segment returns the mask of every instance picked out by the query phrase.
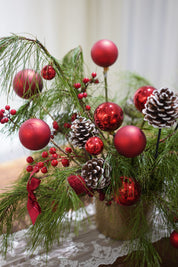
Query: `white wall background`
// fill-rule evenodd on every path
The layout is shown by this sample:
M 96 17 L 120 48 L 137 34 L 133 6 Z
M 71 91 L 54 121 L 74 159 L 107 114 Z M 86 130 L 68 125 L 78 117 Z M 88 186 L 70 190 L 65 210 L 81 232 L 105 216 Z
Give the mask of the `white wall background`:
M 41 41 L 55 57 L 60 59 L 71 49 L 79 45 L 83 46 L 85 62 L 90 66 L 91 71 L 97 71 L 97 68 L 92 61 L 90 57 L 90 50 L 93 44 L 100 39 L 104 38 L 109 39 L 116 43 L 119 49 L 119 58 L 112 70 L 117 71 L 118 69 L 134 71 L 144 76 L 154 84 L 158 88 L 164 86 L 174 88 L 177 92 L 178 86 L 178 0 L 14 0 L 0 0 L 0 37 L 8 36 L 12 33 L 31 33 Z M 17 137 L 8 138 L 0 134 L 1 141 L 0 158 L 0 162 L 9 160 L 30 153 L 22 147 Z M 0 108 L 6 104 L 6 99 L 0 96 Z M 17 104 L 14 99 L 13 108 Z

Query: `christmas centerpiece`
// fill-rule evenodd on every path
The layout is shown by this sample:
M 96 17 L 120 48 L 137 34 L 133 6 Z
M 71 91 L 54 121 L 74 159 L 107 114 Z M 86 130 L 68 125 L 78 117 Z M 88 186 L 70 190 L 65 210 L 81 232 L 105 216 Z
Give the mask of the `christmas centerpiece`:
M 138 266 L 142 266 L 146 263 L 150 266 L 159 266 L 160 260 L 159 256 L 153 245 L 150 237 L 157 210 L 162 219 L 162 227 L 169 233 L 172 246 L 177 248 L 178 244 L 177 237 L 178 233 L 177 224 L 178 191 L 177 162 L 177 131 L 176 121 L 178 117 L 178 97 L 174 91 L 166 87 L 159 89 L 155 88 L 145 79 L 135 74 L 128 73 L 126 80 L 129 90 L 127 96 L 123 99 L 112 98 L 112 89 L 108 88 L 108 71 L 118 58 L 118 48 L 112 41 L 104 39 L 95 43 L 91 49 L 91 58 L 103 71 L 102 78 L 94 72 L 85 75 L 82 48 L 78 47 L 72 50 L 60 61 L 53 57 L 42 43 L 37 40 L 22 36 L 14 35 L 0 39 L 0 47 L 1 89 L 9 97 L 19 97 L 22 104 L 18 110 L 8 104 L 0 109 L 0 120 L 4 130 L 11 134 L 18 132 L 20 144 L 31 151 L 26 160 L 27 166 L 19 179 L 18 183 L 0 196 L 0 227 L 3 237 L 1 246 L 2 252 L 6 253 L 11 241 L 13 221 L 24 217 L 27 211 L 33 226 L 29 228 L 30 246 L 32 250 L 40 245 L 48 252 L 54 242 L 65 238 L 65 233 L 70 231 L 72 216 L 66 216 L 69 210 L 78 211 L 80 207 L 85 211 L 83 196 L 88 196 L 96 204 L 96 224 L 99 231 L 114 239 L 125 240 L 130 240 L 129 245 L 132 251 L 137 239 L 136 258 L 142 250 L 144 254 L 137 260 Z

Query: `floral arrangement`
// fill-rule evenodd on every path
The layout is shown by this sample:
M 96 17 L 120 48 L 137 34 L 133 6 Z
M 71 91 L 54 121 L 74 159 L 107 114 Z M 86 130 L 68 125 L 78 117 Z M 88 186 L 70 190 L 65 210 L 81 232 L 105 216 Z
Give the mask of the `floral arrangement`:
M 66 223 L 65 214 L 70 210 L 86 209 L 81 197 L 86 195 L 90 198 L 96 198 L 108 208 L 114 204 L 128 208 L 132 205 L 137 212 L 130 222 L 133 234 L 130 243 L 130 247 L 137 237 L 138 241 L 137 257 L 143 250 L 144 257 L 138 260 L 138 266 L 143 266 L 146 262 L 155 266 L 159 265 L 160 261 L 159 255 L 152 245 L 149 237 L 150 225 L 146 219 L 140 227 L 140 217 L 144 217 L 144 202 L 159 210 L 164 222 L 163 226 L 170 234 L 170 240 L 172 245 L 178 249 L 177 211 L 178 201 L 177 194 L 178 190 L 177 181 L 177 131 L 176 121 L 178 117 L 178 98 L 175 92 L 166 87 L 158 90 L 144 78 L 128 72 L 124 78 L 129 88 L 129 92 L 125 98 L 120 100 L 109 97 L 108 80 L 108 71 L 118 58 L 118 48 L 112 41 L 104 39 L 95 43 L 91 50 L 91 56 L 96 65 L 103 68 L 103 76 L 102 80 L 94 71 L 88 75 L 84 75 L 84 65 L 82 49 L 78 47 L 72 50 L 60 61 L 53 57 L 42 43 L 37 40 L 22 36 L 13 35 L 0 39 L 1 90 L 9 97 L 13 95 L 22 99 L 22 104 L 18 110 L 12 109 L 8 104 L 0 110 L 0 121 L 4 126 L 3 130 L 11 134 L 18 131 L 21 145 L 34 152 L 26 158 L 27 166 L 16 185 L 0 195 L 0 227 L 3 238 L 1 246 L 2 252 L 6 253 L 10 240 L 14 219 L 24 217 L 27 209 L 33 225 L 29 230 L 31 249 L 36 248 L 39 244 L 45 246 L 47 253 L 54 241 L 59 240 L 70 230 L 71 218 Z

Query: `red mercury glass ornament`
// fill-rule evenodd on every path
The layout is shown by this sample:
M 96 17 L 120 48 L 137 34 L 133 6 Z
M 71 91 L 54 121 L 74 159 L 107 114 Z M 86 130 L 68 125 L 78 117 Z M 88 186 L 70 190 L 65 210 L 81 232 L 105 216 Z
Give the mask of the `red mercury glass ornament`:
M 55 77 L 56 73 L 56 72 L 52 65 L 46 65 L 46 67 L 45 65 L 41 71 L 41 75 L 44 79 L 49 80 L 53 79 Z
M 101 39 L 103 40 L 100 40 L 94 44 L 91 50 L 91 56 L 94 62 L 98 65 L 102 67 L 108 67 L 112 65 L 117 60 L 118 54 L 118 49 L 116 45 L 111 41 L 106 39 Z
M 21 126 L 19 130 L 19 139 L 23 146 L 31 150 L 39 150 L 43 148 L 48 144 L 50 140 L 51 132 L 49 127 L 47 123 L 40 119 L 34 118 L 33 118 L 24 122 Z
M 126 157 L 131 158 L 137 156 L 142 153 L 142 152 L 145 148 L 146 144 L 146 138 L 144 132 L 139 128 L 135 126 L 131 125 L 127 125 L 119 129 L 116 133 L 114 137 L 114 143 L 115 147 L 119 154 L 120 154 Z
M 98 137 L 94 136 L 90 138 L 89 138 L 85 144 L 85 148 L 88 153 L 92 155 L 97 155 L 101 153 L 103 149 L 103 141 Z
M 123 111 L 121 107 L 116 104 L 112 102 L 104 102 L 97 107 L 94 113 L 94 117 L 95 123 L 101 130 L 106 131 L 113 131 L 115 130 L 122 124 L 123 120 Z
M 13 88 L 17 95 L 25 99 L 27 99 L 35 95 L 41 91 L 43 87 L 43 84 L 41 76 L 38 73 L 31 69 L 23 69 L 16 74 L 13 80 Z
M 135 92 L 134 97 L 134 102 L 135 106 L 141 113 L 145 106 L 145 104 L 146 102 L 148 97 L 152 94 L 154 90 L 155 90 L 157 89 L 151 86 L 144 86 L 142 87 L 141 87 Z
M 120 177 L 122 183 L 118 190 L 119 191 L 114 194 L 114 201 L 119 204 L 121 205 L 128 206 L 135 204 L 139 199 L 140 197 L 141 191 L 139 183 L 133 178 L 129 178 L 125 176 L 126 177 Z
M 171 234 L 170 237 L 170 242 L 173 247 L 178 248 L 178 232 L 174 230 Z

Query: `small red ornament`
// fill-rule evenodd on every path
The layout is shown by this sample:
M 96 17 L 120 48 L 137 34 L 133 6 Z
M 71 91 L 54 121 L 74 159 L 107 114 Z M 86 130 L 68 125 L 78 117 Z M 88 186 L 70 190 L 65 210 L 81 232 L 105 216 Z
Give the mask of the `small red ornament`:
M 118 153 L 126 157 L 131 158 L 137 156 L 142 153 L 145 148 L 146 144 L 146 138 L 144 132 L 139 128 L 135 126 L 131 125 L 127 125 L 119 129 L 115 135 L 114 139 L 114 143 L 116 150 L 117 148 Z
M 73 188 L 77 195 L 87 194 L 86 193 L 88 192 L 85 181 L 80 175 L 72 175 L 67 178 L 69 185 Z
M 38 92 L 42 90 L 43 86 L 42 78 L 41 77 L 38 73 L 31 69 L 26 69 L 19 71 L 15 76 L 13 80 L 13 88 L 17 95 L 23 98 L 27 99 L 38 93 Z
M 112 102 L 104 102 L 97 107 L 94 113 L 94 117 L 95 123 L 101 130 L 106 131 L 113 131 L 115 130 L 122 124 L 123 120 L 123 111 L 121 107 L 116 104 Z
M 146 102 L 148 97 L 152 94 L 154 90 L 155 90 L 157 89 L 151 86 L 144 86 L 142 87 L 141 87 L 135 92 L 134 97 L 134 102 L 135 106 L 141 113 L 145 106 L 145 104 Z
M 55 77 L 56 73 L 56 72 L 52 65 L 46 65 L 46 67 L 45 65 L 41 71 L 41 75 L 44 79 L 49 80 L 53 79 Z
M 98 137 L 94 136 L 90 138 L 89 138 L 85 144 L 85 148 L 88 153 L 92 155 L 97 155 L 101 153 L 103 149 L 103 141 Z
M 94 44 L 91 50 L 91 56 L 94 62 L 98 65 L 102 67 L 108 67 L 112 65 L 116 60 L 118 56 L 118 49 L 116 45 L 111 41 L 106 39 L 101 39 L 103 40 L 100 40 Z
M 170 242 L 173 247 L 178 248 L 178 232 L 174 230 L 171 234 L 170 237 Z
M 51 133 L 50 129 L 47 123 L 40 119 L 33 118 L 26 121 L 22 124 L 19 130 L 19 135 L 20 141 L 24 147 L 25 147 L 31 150 L 38 150 L 43 148 L 48 144 L 50 139 Z
M 65 158 L 61 160 L 61 162 L 64 167 L 68 167 L 70 164 L 69 160 Z
M 139 183 L 134 179 L 133 178 L 129 178 L 125 176 L 126 177 L 120 177 L 122 185 L 119 188 L 117 193 L 115 193 L 114 197 L 114 201 L 120 205 L 129 206 L 134 204 L 139 200 L 141 192 Z

